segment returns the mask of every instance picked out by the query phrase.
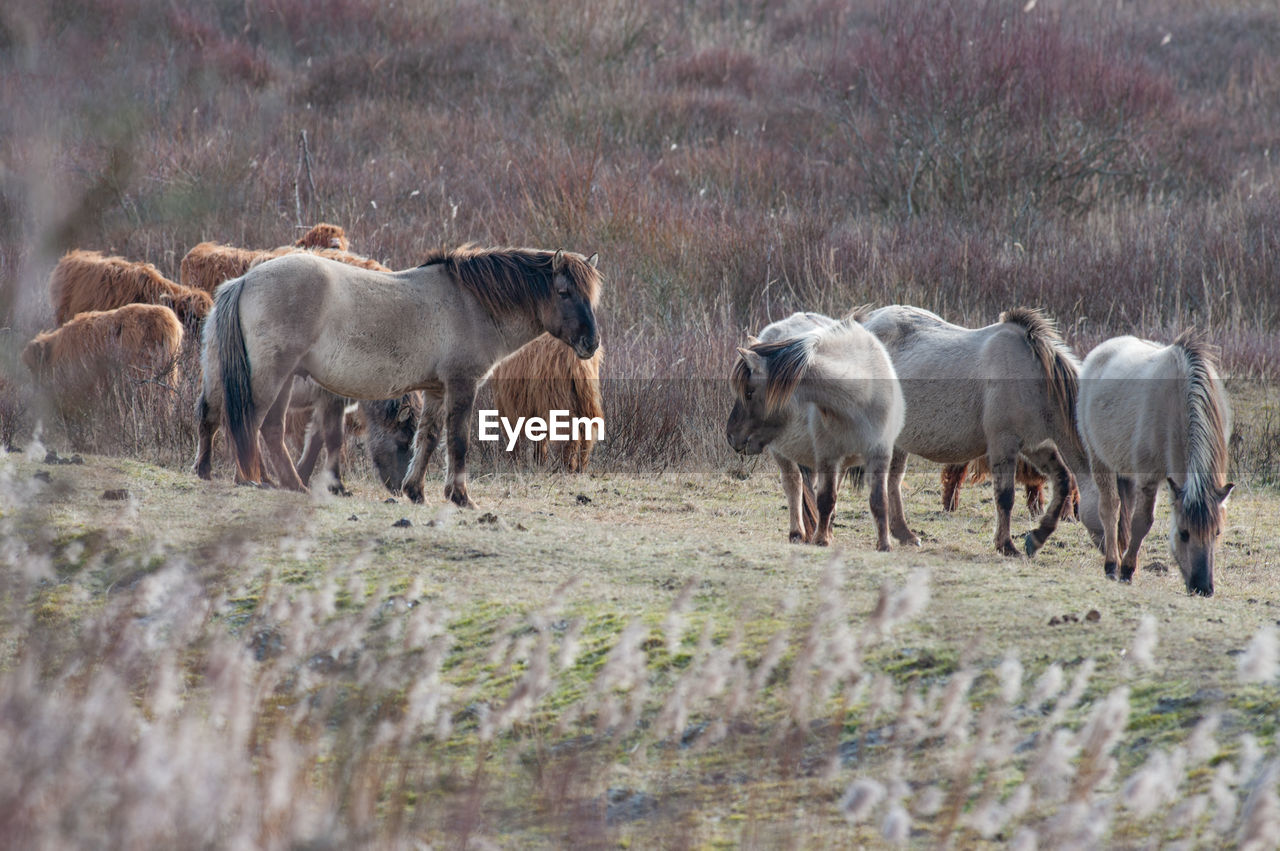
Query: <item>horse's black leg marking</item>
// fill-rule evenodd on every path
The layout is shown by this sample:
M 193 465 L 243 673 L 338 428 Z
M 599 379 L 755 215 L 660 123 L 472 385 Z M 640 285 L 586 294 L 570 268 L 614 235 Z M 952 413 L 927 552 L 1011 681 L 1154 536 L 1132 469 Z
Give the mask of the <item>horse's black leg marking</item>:
M 1028 557 L 1034 556 L 1055 530 L 1063 512 L 1063 506 L 1070 500 L 1074 485 L 1074 477 L 1055 448 L 1044 448 L 1028 454 L 1037 469 L 1046 471 L 1052 478 L 1054 483 L 1053 497 L 1047 510 L 1043 512 L 1040 523 L 1036 529 L 1028 533 L 1023 544 Z
M 197 454 L 193 467 L 195 473 L 201 478 L 206 480 L 211 478 L 211 467 L 212 443 L 218 428 L 218 416 L 211 415 L 211 408 L 206 397 L 202 391 L 197 403 L 196 417 L 198 425 L 198 445 Z
M 446 417 L 446 427 L 448 435 L 448 481 L 445 488 L 445 497 L 461 507 L 476 508 L 475 504 L 468 495 L 466 476 L 466 458 L 476 387 L 473 382 L 459 381 L 450 383 L 447 393 L 448 411 Z

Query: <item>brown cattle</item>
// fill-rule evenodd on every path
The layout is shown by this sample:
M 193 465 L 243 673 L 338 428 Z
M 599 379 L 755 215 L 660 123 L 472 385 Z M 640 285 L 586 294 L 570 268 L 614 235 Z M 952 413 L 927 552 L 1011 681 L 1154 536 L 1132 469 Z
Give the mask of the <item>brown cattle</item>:
M 180 265 L 180 281 L 185 286 L 211 293 L 223 282 L 243 275 L 251 265 L 263 252 L 210 242 L 201 242 L 191 249 L 183 258 Z
M 943 511 L 954 511 L 958 507 L 959 489 L 967 481 L 973 485 L 984 481 L 991 475 L 987 456 L 982 456 L 967 464 L 945 465 L 941 473 Z M 1015 471 L 1015 483 L 1025 486 L 1026 504 L 1031 517 L 1039 516 L 1044 510 L 1044 487 L 1049 480 L 1019 455 Z M 1071 496 L 1063 505 L 1062 519 L 1074 518 L 1079 501 L 1079 491 L 1074 489 Z
M 22 359 L 37 381 L 54 391 L 55 397 L 65 402 L 91 396 L 99 389 L 125 381 L 138 382 L 158 381 L 172 385 L 179 375 L 177 362 L 185 332 L 174 311 L 163 305 L 131 304 L 112 310 L 81 313 L 57 329 L 40 333 L 23 349 Z
M 171 308 L 183 323 L 198 323 L 212 308 L 212 301 L 208 293 L 182 286 L 167 279 L 152 264 L 131 261 L 121 257 L 105 255 L 96 251 L 72 250 L 59 261 L 50 279 L 50 290 L 57 324 L 61 325 L 80 313 L 92 311 L 108 311 L 133 303 L 161 305 Z
M 319 223 L 313 227 L 293 244 L 298 247 L 310 249 L 334 249 L 344 251 L 349 250 L 349 244 L 342 226 L 327 223 Z
M 568 410 L 571 417 L 604 418 L 599 383 L 599 373 L 603 358 L 602 347 L 588 360 L 579 359 L 570 347 L 549 334 L 542 334 L 495 366 L 491 379 L 495 406 L 502 416 L 514 422 L 517 417 L 539 417 L 547 419 L 551 410 Z M 561 443 L 559 462 L 570 472 L 579 472 L 587 466 L 593 447 L 593 439 L 585 438 Z M 549 451 L 549 440 L 534 443 L 538 461 L 545 464 Z
M 183 285 L 212 293 L 222 282 L 241 276 L 252 266 L 269 259 L 299 250 L 312 250 L 325 256 L 355 265 L 386 270 L 385 266 L 348 252 L 349 244 L 341 227 L 321 222 L 312 228 L 292 245 L 269 249 L 247 249 L 211 242 L 202 242 L 191 249 L 183 259 L 180 266 L 180 280 Z

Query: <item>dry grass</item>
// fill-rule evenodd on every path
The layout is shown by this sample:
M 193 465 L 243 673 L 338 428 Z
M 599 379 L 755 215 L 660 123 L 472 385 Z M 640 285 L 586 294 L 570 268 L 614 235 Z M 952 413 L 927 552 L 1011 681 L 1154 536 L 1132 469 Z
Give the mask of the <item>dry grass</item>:
M 834 552 L 785 544 L 785 510 L 771 470 L 729 474 L 547 476 L 505 473 L 475 482 L 481 512 L 387 502 L 372 478 L 352 476 L 356 497 L 319 499 L 213 484 L 133 461 L 91 457 L 82 465 L 50 465 L 11 454 L 3 460 L 3 543 L 14 568 L 5 577 L 0 703 L 11 732 L 7 762 L 22 780 L 3 793 L 6 831 L 34 842 L 289 845 L 326 836 L 342 845 L 529 844 L 806 844 L 1009 840 L 1037 835 L 1043 848 L 1090 831 L 1114 847 L 1164 840 L 1241 841 L 1258 806 L 1261 829 L 1274 830 L 1274 688 L 1241 682 L 1238 662 L 1273 679 L 1264 625 L 1276 619 L 1279 505 L 1268 491 L 1234 495 L 1215 598 L 1187 598 L 1175 573 L 1143 571 L 1133 587 L 1106 582 L 1079 526 L 1066 525 L 1033 563 L 990 554 L 991 496 L 973 488 L 956 515 L 941 514 L 933 471 L 911 474 L 908 507 L 925 541 L 920 551 L 875 554 L 863 497 L 842 502 Z M 1148 559 L 1167 561 L 1156 534 Z

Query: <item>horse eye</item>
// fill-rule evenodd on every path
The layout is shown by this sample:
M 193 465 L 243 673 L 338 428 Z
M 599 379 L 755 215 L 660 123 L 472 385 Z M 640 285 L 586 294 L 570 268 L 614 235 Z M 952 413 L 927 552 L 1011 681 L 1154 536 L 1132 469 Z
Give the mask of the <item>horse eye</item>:
M 1189 531 L 1185 530 L 1180 530 L 1179 534 L 1181 542 L 1185 542 L 1189 541 L 1190 535 Z
M 755 392 L 751 389 L 746 389 L 744 394 L 745 400 L 751 400 Z
M 558 293 L 562 299 L 570 299 L 570 292 L 566 289 L 567 290 L 562 290 Z

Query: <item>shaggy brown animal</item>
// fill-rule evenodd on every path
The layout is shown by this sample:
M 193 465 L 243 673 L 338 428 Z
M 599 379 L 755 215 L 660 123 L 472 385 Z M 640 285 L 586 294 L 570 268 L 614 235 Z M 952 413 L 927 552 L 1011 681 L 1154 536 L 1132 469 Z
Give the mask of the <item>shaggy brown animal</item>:
M 571 348 L 549 334 L 543 334 L 515 352 L 496 366 L 491 377 L 495 406 L 503 417 L 513 421 L 518 417 L 548 417 L 551 410 L 568 410 L 571 417 L 604 417 L 598 377 L 604 354 L 602 347 L 588 360 L 579 359 Z M 591 438 L 560 443 L 559 463 L 570 472 L 581 472 L 588 463 L 593 447 Z M 540 463 L 545 463 L 549 454 L 549 440 L 534 443 L 536 455 Z
M 183 285 L 204 290 L 210 294 L 223 282 L 243 275 L 253 266 L 270 259 L 301 250 L 310 250 L 319 255 L 360 267 L 386 271 L 391 270 L 377 262 L 349 252 L 349 244 L 340 226 L 322 223 L 317 225 L 292 245 L 263 250 L 247 249 L 211 242 L 202 242 L 191 249 L 183 259 L 180 266 L 180 279 Z
M 202 242 L 193 247 L 183 258 L 180 265 L 180 280 L 183 285 L 211 293 L 223 282 L 243 275 L 251 265 L 263 252 L 210 242 Z
M 178 377 L 178 359 L 184 335 L 183 327 L 174 311 L 162 305 L 132 304 L 111 310 L 81 313 L 57 329 L 40 333 L 23 349 L 22 360 L 38 382 L 50 388 L 60 401 L 69 402 L 91 396 L 101 388 L 124 380 L 140 382 L 157 380 L 172 386 Z
M 50 279 L 50 291 L 57 324 L 65 323 L 77 314 L 89 311 L 107 311 L 133 303 L 163 305 L 171 309 L 183 323 L 193 324 L 202 320 L 212 307 L 212 301 L 208 293 L 176 284 L 166 278 L 151 264 L 131 261 L 121 257 L 105 255 L 96 251 L 72 250 L 59 261 Z
M 313 227 L 293 244 L 298 247 L 310 249 L 334 249 L 345 251 L 349 250 L 349 244 L 342 226 L 327 223 L 319 223 Z
M 989 479 L 990 470 L 987 457 L 983 456 L 967 464 L 945 465 L 941 473 L 943 511 L 953 511 L 957 509 L 960 488 L 967 481 L 972 484 L 977 484 Z M 1044 487 L 1049 480 L 1023 458 L 1018 457 L 1015 472 L 1015 482 L 1025 487 L 1027 509 L 1032 517 L 1040 516 L 1044 509 Z M 1079 491 L 1073 488 L 1071 499 L 1063 505 L 1062 519 L 1075 518 L 1079 501 Z

